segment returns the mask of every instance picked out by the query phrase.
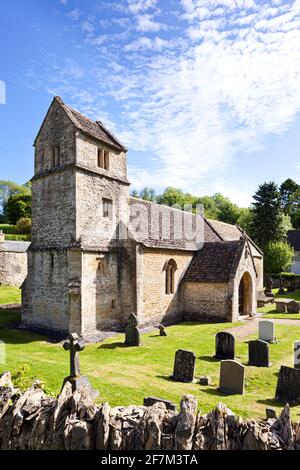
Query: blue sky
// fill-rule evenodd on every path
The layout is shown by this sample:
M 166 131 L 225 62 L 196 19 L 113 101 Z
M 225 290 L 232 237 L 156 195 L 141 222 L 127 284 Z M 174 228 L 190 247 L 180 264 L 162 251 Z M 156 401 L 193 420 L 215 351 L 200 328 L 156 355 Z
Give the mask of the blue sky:
M 5 0 L 0 5 L 1 57 L 0 78 L 6 85 L 6 104 L 0 104 L 0 179 L 10 179 L 22 183 L 33 175 L 33 141 L 53 95 L 60 95 L 66 103 L 95 119 L 100 119 L 128 146 L 129 177 L 134 188 L 151 186 L 160 191 L 170 184 L 199 195 L 221 192 L 240 205 L 248 205 L 259 183 L 271 179 L 280 184 L 288 176 L 300 183 L 300 1 L 272 0 L 126 0 L 113 2 L 97 0 Z

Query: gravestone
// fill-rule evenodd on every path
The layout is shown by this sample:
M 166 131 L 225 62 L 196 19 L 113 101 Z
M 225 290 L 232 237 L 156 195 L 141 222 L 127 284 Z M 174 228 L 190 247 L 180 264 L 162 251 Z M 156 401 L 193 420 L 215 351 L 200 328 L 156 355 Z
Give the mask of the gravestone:
M 176 405 L 172 402 L 168 400 L 161 399 L 156 397 L 145 397 L 143 401 L 143 405 L 147 407 L 153 406 L 156 403 L 161 402 L 159 403 L 164 403 L 167 409 L 170 410 L 176 411 Z
M 182 382 L 192 382 L 194 379 L 195 363 L 196 357 L 193 352 L 180 349 L 176 351 L 174 365 L 173 374 L 172 379 Z
M 298 404 L 300 403 L 300 369 L 297 369 L 285 366 L 281 366 L 277 383 L 275 399 L 281 403 Z
M 211 381 L 211 377 L 209 376 L 202 376 L 201 378 L 200 376 L 199 383 L 201 385 L 206 386 L 210 385 Z
M 271 342 L 275 342 L 275 326 L 273 321 L 269 320 L 262 320 L 260 321 L 259 322 L 259 339 L 264 341 Z
M 235 355 L 235 337 L 231 334 L 227 332 L 220 332 L 216 334 L 215 341 L 215 349 L 216 349 L 214 357 L 220 359 L 234 359 Z
M 287 305 L 287 312 L 290 313 L 299 313 L 300 311 L 300 303 L 294 300 L 291 300 Z
M 294 368 L 299 369 L 300 369 L 300 341 L 295 341 L 294 344 Z
M 286 293 L 286 292 L 283 286 L 280 286 L 279 291 L 278 289 L 278 294 L 281 295 L 285 295 Z
M 133 313 L 131 313 L 129 317 L 128 323 L 125 329 L 125 344 L 129 346 L 140 346 L 140 333 L 138 328 L 137 327 L 138 323 L 137 316 Z
M 268 367 L 272 364 L 270 364 L 269 355 L 269 343 L 265 341 L 261 340 L 252 340 L 254 341 L 249 341 L 248 346 L 248 360 L 249 360 L 248 364 L 254 366 Z
M 70 375 L 64 379 L 63 386 L 64 386 L 66 382 L 70 382 L 73 392 L 77 391 L 84 387 L 88 388 L 90 396 L 93 399 L 98 396 L 99 392 L 92 389 L 88 379 L 86 376 L 81 376 L 80 370 L 79 353 L 80 351 L 84 350 L 85 346 L 81 343 L 80 343 L 78 335 L 75 333 L 69 335 L 68 341 L 64 342 L 63 347 L 65 350 L 70 351 Z
M 244 394 L 245 380 L 245 367 L 241 364 L 234 360 L 222 360 L 220 367 L 220 377 L 219 390 L 226 394 Z
M 158 326 L 159 330 L 159 335 L 162 336 L 167 336 L 167 334 L 163 325 L 161 324 Z
M 287 305 L 290 301 L 290 299 L 276 299 L 275 302 L 276 308 L 276 312 L 279 313 L 286 313 L 287 311 Z
M 266 280 L 266 287 L 264 292 L 266 297 L 274 297 L 274 294 L 272 292 L 273 285 L 273 281 L 271 277 L 269 275 Z

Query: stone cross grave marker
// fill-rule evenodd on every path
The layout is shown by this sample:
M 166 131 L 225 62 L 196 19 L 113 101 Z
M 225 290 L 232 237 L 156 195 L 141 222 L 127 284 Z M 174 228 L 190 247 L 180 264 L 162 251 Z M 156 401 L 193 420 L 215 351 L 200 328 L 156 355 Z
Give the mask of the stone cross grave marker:
M 139 330 L 137 326 L 138 324 L 137 316 L 133 313 L 131 313 L 129 317 L 128 323 L 125 329 L 125 344 L 129 346 L 140 346 L 141 342 L 140 341 L 140 334 Z
M 70 382 L 72 387 L 73 392 L 77 391 L 85 387 L 88 389 L 89 394 L 92 399 L 94 399 L 98 396 L 99 392 L 95 390 L 93 390 L 91 386 L 87 377 L 80 375 L 80 371 L 79 352 L 83 350 L 85 346 L 79 342 L 79 336 L 75 333 L 69 335 L 68 340 L 63 345 L 64 349 L 70 352 L 70 375 L 64 379 L 63 386 L 64 386 L 66 382 Z
M 222 359 L 234 359 L 235 355 L 235 337 L 231 334 L 227 332 L 220 332 L 216 334 L 215 341 L 215 358 Z
M 269 343 L 260 339 L 258 340 L 249 341 L 248 346 L 248 360 L 249 360 L 248 364 L 253 366 L 270 367 L 271 363 L 270 364 L 269 353 Z
M 300 303 L 294 300 L 291 300 L 287 305 L 287 312 L 290 313 L 299 313 L 300 311 Z
M 70 377 L 79 377 L 80 375 L 79 351 L 82 351 L 85 347 L 84 345 L 80 344 L 78 335 L 75 333 L 69 335 L 69 339 L 63 345 L 64 349 L 70 351 Z
M 172 379 L 182 382 L 192 382 L 194 379 L 195 365 L 196 357 L 194 353 L 190 351 L 180 349 L 176 351 Z
M 297 369 L 285 366 L 281 366 L 278 379 L 276 390 L 275 399 L 281 403 L 298 404 L 300 403 L 300 369 Z
M 245 367 L 241 364 L 234 360 L 222 360 L 220 366 L 220 375 L 219 390 L 226 394 L 244 394 L 245 382 Z
M 259 321 L 259 339 L 268 342 L 275 342 L 275 326 L 273 321 L 267 320 L 263 320 Z
M 300 369 L 300 341 L 295 341 L 294 344 L 294 368 L 299 369 Z

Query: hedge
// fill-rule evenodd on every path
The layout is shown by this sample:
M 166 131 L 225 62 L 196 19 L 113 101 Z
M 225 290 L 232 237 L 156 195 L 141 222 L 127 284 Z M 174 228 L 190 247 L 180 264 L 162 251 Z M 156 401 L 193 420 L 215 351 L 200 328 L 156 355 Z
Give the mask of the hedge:
M 278 279 L 282 278 L 284 280 L 289 280 L 296 279 L 300 278 L 300 274 L 296 274 L 289 272 L 283 272 L 279 273 L 267 274 L 267 276 L 269 276 L 274 279 Z
M 5 224 L 0 224 L 0 231 L 1 229 L 4 234 L 17 234 L 16 227 L 15 225 Z
M 5 234 L 5 240 L 16 241 L 31 241 L 31 236 L 29 235 L 25 235 L 9 234 Z

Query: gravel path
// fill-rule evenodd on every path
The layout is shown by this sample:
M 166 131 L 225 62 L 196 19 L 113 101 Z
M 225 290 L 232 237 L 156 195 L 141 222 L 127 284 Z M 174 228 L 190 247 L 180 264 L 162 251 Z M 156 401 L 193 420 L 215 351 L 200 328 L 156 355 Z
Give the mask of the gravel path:
M 228 332 L 232 333 L 237 339 L 241 340 L 246 338 L 258 331 L 258 322 L 264 318 L 262 316 L 258 316 L 253 318 L 247 318 L 243 320 L 243 324 L 226 330 Z M 271 319 L 276 324 L 283 324 L 292 326 L 296 326 L 300 327 L 300 319 L 294 319 L 296 320 L 288 319 Z

